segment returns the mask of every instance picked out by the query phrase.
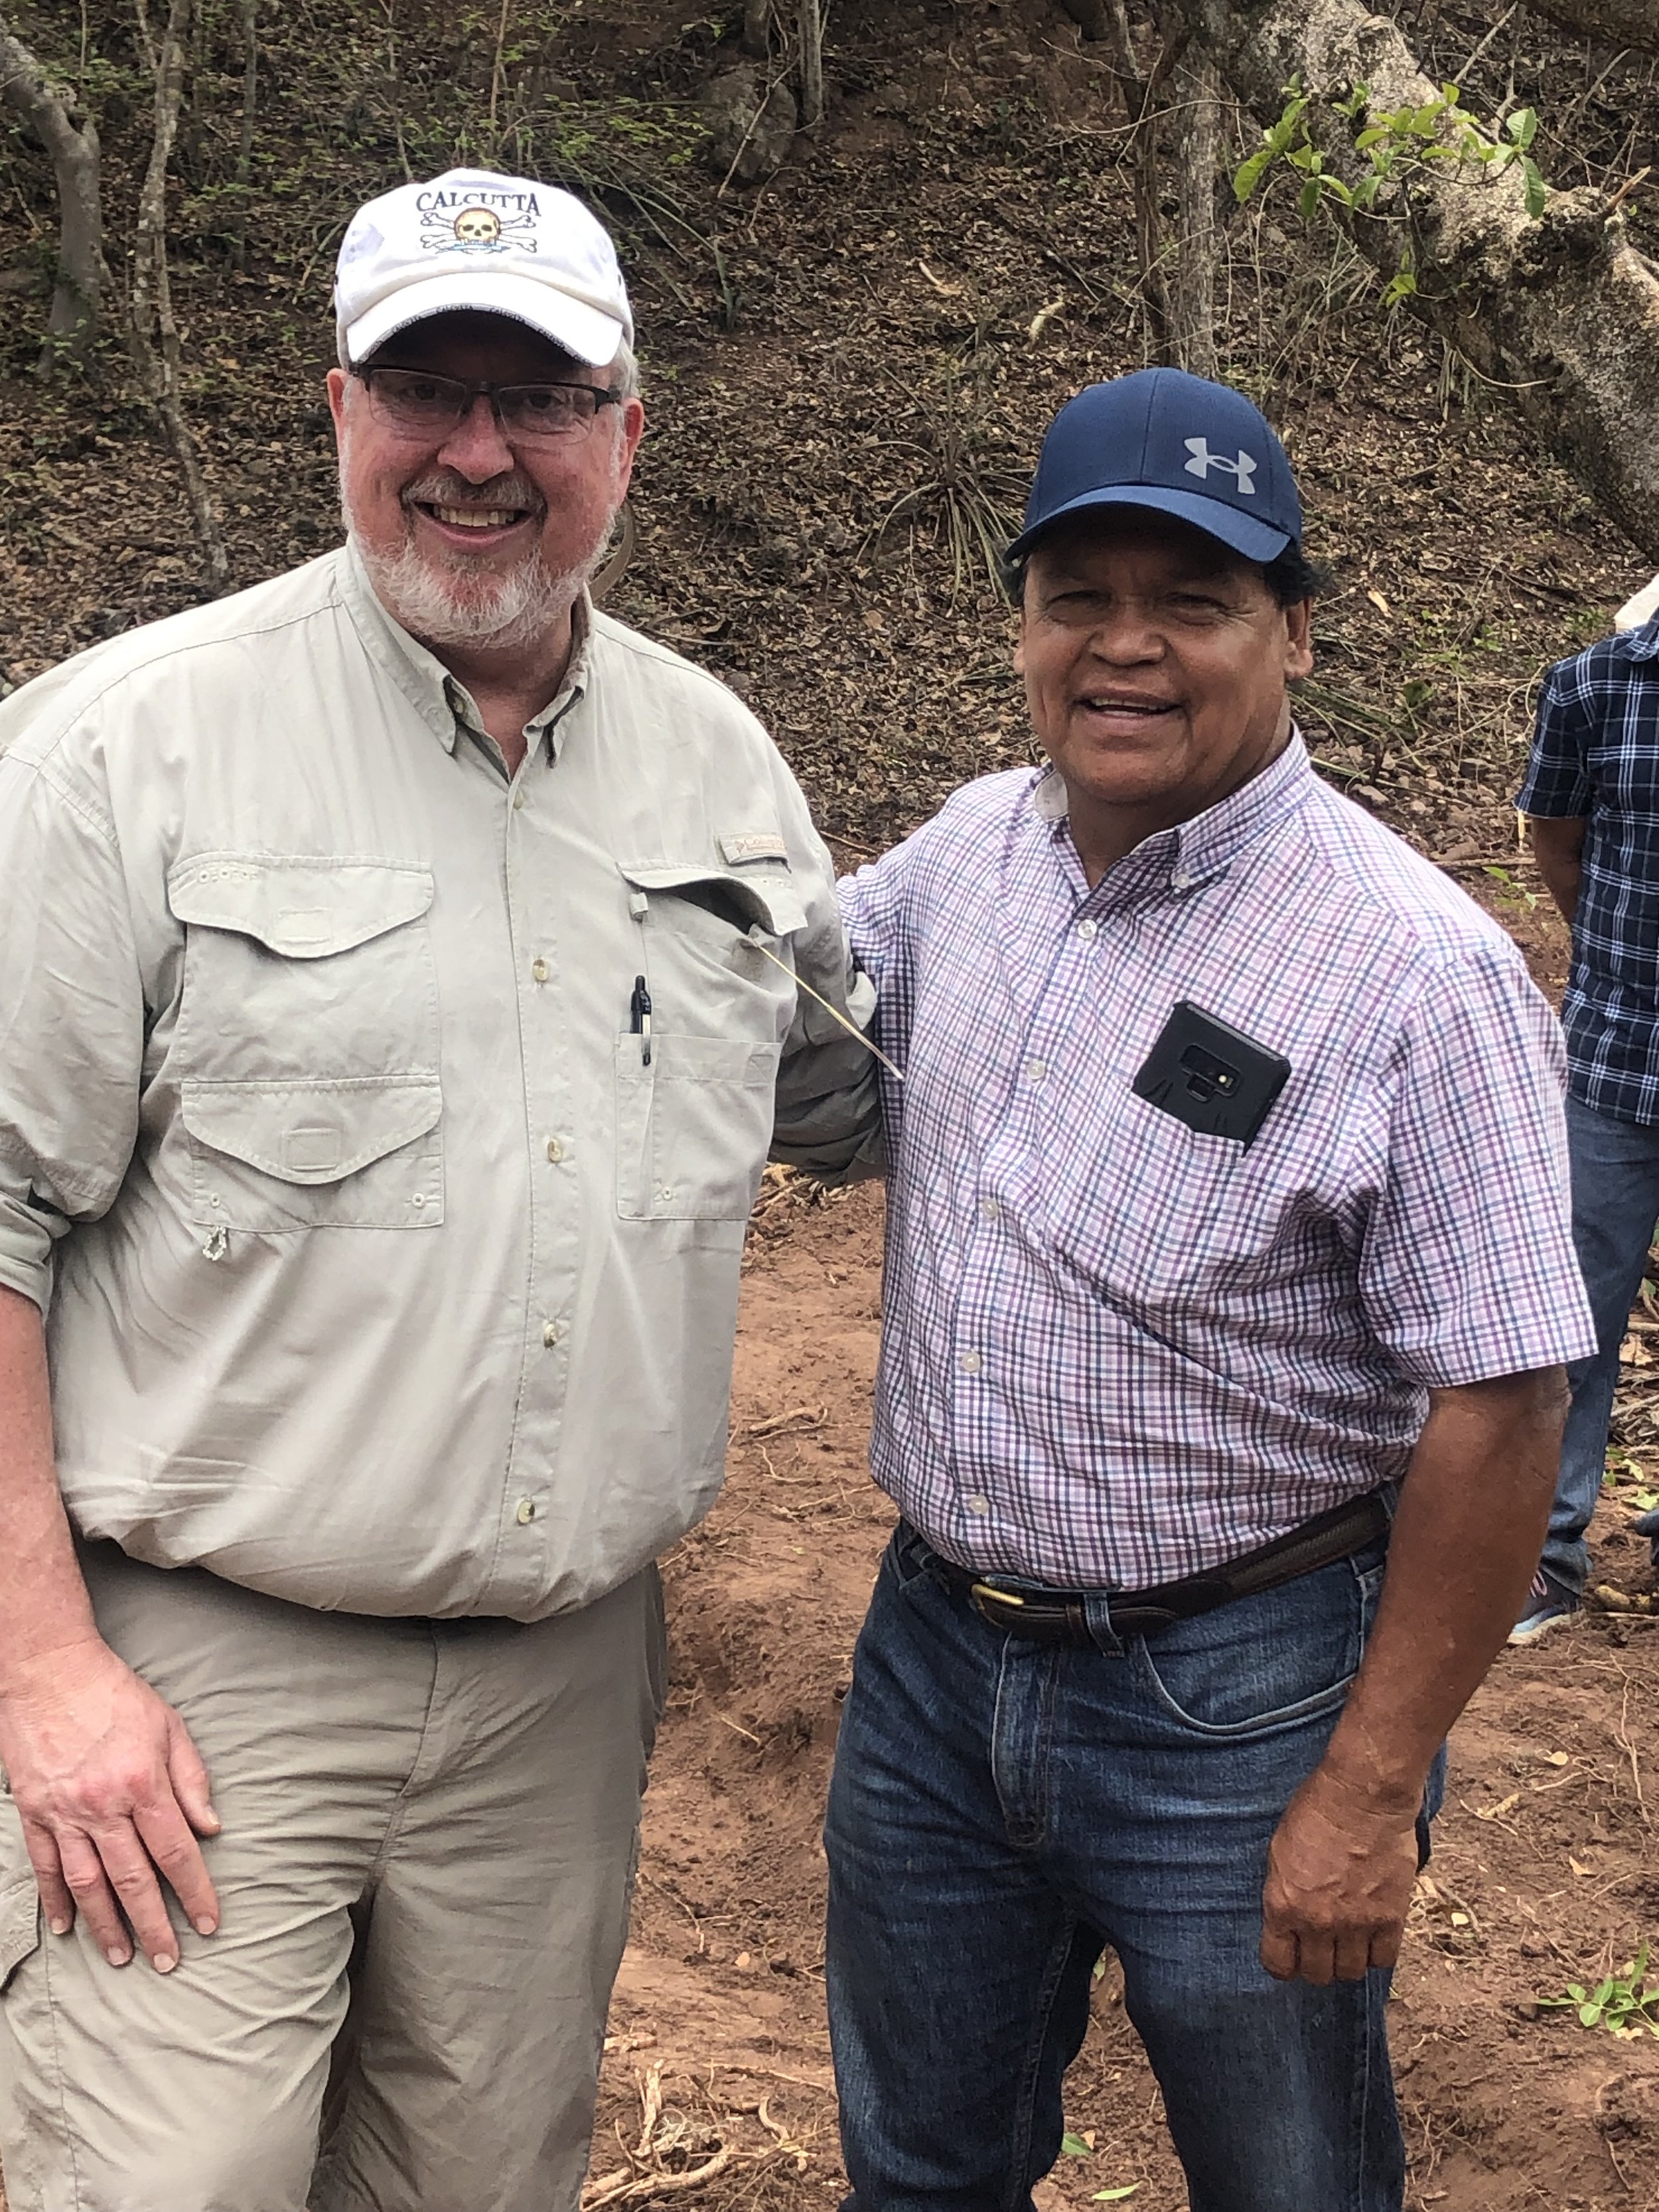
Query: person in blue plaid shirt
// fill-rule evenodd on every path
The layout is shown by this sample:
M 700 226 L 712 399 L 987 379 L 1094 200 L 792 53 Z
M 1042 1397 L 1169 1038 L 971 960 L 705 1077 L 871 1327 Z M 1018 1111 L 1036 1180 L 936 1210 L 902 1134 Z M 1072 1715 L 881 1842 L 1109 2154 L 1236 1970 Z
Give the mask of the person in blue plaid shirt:
M 1568 1369 L 1571 1395 L 1550 1524 L 1540 1566 L 1510 1641 L 1530 1644 L 1578 1612 L 1589 1565 L 1585 1539 L 1601 1487 L 1622 1340 L 1659 1215 L 1659 617 L 1632 631 L 1602 641 L 1550 669 L 1542 688 L 1527 776 L 1515 804 L 1529 819 L 1533 846 L 1546 884 L 1572 932 L 1572 959 L 1563 1011 L 1569 1069 L 1567 1115 L 1575 1240 L 1595 1322 L 1596 1352 Z M 1638 1521 L 1659 1565 L 1659 1512 Z
M 981 779 L 842 892 L 852 943 L 877 983 L 890 1183 L 884 1338 L 872 1461 L 902 1515 L 859 1640 L 830 1797 L 827 1972 L 851 2212 L 1023 2212 L 1061 2146 L 1063 2074 L 1084 2037 L 1094 1964 L 1114 1948 L 1197 2212 L 1399 2212 L 1406 2163 L 1389 2071 L 1383 2006 L 1439 1784 L 1443 1738 L 1511 1626 L 1542 1540 L 1566 1398 L 1562 1368 L 1595 1342 L 1570 1234 L 1560 1030 L 1511 941 L 1447 878 L 1317 778 L 1291 717 L 1286 684 L 1310 668 L 1311 576 L 1289 461 L 1257 409 L 1231 390 L 1162 368 L 1085 390 L 1049 428 L 1014 561 L 1028 708 L 1048 764 Z

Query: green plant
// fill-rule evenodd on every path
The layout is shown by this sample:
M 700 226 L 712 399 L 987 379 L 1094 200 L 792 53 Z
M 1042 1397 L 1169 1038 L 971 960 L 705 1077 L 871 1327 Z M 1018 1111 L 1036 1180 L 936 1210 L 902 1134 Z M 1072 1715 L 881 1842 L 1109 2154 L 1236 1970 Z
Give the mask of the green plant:
M 1462 107 L 1459 87 L 1447 82 L 1437 96 L 1421 104 L 1393 110 L 1372 110 L 1370 87 L 1361 83 L 1333 106 L 1347 125 L 1352 153 L 1363 173 L 1349 182 L 1310 137 L 1305 117 L 1312 100 L 1296 80 L 1286 89 L 1286 106 L 1235 173 L 1232 188 L 1240 204 L 1249 200 L 1271 170 L 1282 162 L 1303 178 L 1297 203 L 1304 220 L 1311 221 L 1328 198 L 1349 210 L 1387 219 L 1405 214 L 1399 205 L 1412 181 L 1434 163 L 1447 163 L 1498 173 L 1518 165 L 1523 179 L 1525 209 L 1535 221 L 1547 204 L 1547 187 L 1532 152 L 1540 118 L 1530 107 L 1512 112 L 1495 134 Z M 1391 306 L 1417 292 L 1417 280 L 1408 245 L 1383 293 L 1384 305 Z
M 1592 1990 L 1580 1984 L 1568 1984 L 1565 1996 L 1537 1999 L 1540 2008 L 1576 2008 L 1581 2026 L 1589 2029 L 1602 2027 L 1621 2039 L 1635 2039 L 1644 2030 L 1659 2039 L 1659 1982 L 1648 1980 L 1650 1947 L 1645 1942 L 1619 1974 L 1607 1977 Z
M 1659 1508 L 1659 1490 L 1650 1486 L 1641 1468 L 1627 1455 L 1609 1454 L 1602 1478 L 1603 1486 L 1620 1498 L 1623 1503 L 1643 1513 Z
M 1498 904 L 1520 911 L 1531 912 L 1538 906 L 1537 896 L 1524 886 L 1518 884 L 1510 872 L 1500 866 L 1488 864 L 1483 866 L 1482 873 L 1496 880 L 1500 888 L 1496 896 Z

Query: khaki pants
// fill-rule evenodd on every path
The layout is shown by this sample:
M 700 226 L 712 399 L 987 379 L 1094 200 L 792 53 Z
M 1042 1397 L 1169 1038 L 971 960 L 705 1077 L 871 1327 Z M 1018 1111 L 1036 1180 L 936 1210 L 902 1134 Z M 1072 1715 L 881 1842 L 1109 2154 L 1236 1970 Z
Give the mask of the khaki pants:
M 208 1765 L 223 1833 L 204 1847 L 222 1908 L 221 1932 L 198 1938 L 173 1902 L 182 1958 L 173 1975 L 108 1966 L 84 1934 L 44 1935 L 15 1812 L 0 1797 L 0 2158 L 12 2212 L 563 2212 L 576 2203 L 585 2169 L 604 2020 L 625 1935 L 644 1771 L 660 1705 L 663 1644 L 659 1583 L 653 1568 L 583 1611 L 538 1624 L 381 1620 L 319 1613 L 255 1595 L 198 1571 L 161 1572 L 95 1546 L 84 1560 L 101 1632 L 183 1716 Z

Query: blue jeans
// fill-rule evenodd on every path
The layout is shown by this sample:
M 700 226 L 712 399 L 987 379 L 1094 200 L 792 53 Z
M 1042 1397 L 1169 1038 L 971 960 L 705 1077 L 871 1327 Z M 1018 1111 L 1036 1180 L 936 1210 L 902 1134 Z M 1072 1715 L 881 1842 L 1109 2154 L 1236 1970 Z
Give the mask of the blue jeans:
M 826 1971 L 845 2155 L 856 2212 L 1030 2212 L 1030 2191 L 1060 2151 L 1063 2077 L 1086 2027 L 1092 1966 L 1108 1942 L 1121 1960 L 1127 2008 L 1157 2072 L 1194 2212 L 1399 2212 L 1406 2169 L 1384 2028 L 1388 1973 L 1322 1988 L 1274 1982 L 1260 1966 L 1261 1897 L 1269 1840 L 1292 1792 L 1320 1759 L 1361 1655 L 1382 1578 L 1384 1545 L 1146 1640 L 1118 1642 L 1103 1599 L 1088 1601 L 1098 1650 L 1046 1647 L 994 1631 L 939 1575 L 926 1541 L 902 1523 L 880 1570 L 842 1721 L 825 1832 L 830 1876 Z
M 1659 1211 L 1659 1126 L 1627 1122 L 1598 1113 L 1570 1095 L 1566 1107 L 1572 1190 L 1574 1239 L 1591 1307 L 1599 1348 L 1594 1358 L 1571 1364 L 1567 1370 L 1571 1395 L 1543 1564 L 1549 1572 L 1574 1592 L 1583 1591 L 1589 1575 L 1589 1554 L 1584 1539 L 1600 1493 L 1619 1366 L 1619 1351 L 1643 1275 Z

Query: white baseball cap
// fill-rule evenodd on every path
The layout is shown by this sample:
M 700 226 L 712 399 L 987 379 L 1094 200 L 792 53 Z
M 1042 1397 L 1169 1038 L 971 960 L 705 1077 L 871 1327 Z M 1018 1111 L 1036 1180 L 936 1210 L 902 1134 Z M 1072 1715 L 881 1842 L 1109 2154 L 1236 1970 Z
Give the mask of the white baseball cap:
M 534 181 L 475 169 L 454 169 L 428 182 L 403 185 L 363 205 L 349 223 L 338 255 L 334 298 L 341 360 L 348 367 L 362 362 L 393 333 L 435 314 L 455 310 L 489 311 L 525 323 L 591 366 L 607 366 L 634 334 L 629 301 L 611 238 L 589 210 L 569 193 Z

